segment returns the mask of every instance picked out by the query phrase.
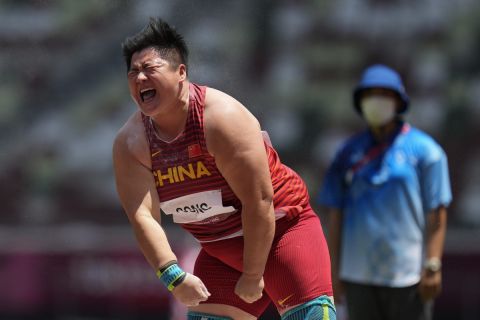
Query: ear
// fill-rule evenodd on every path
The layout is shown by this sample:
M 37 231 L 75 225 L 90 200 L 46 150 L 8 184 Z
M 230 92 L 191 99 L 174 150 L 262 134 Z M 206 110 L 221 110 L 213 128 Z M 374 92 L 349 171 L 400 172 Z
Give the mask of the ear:
M 180 64 L 178 68 L 179 76 L 179 82 L 184 82 L 187 78 L 187 70 L 185 65 L 184 64 Z

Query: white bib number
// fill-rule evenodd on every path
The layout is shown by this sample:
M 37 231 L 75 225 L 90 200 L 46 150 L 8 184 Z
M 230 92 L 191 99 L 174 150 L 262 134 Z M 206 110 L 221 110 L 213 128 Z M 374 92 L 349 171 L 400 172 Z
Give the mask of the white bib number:
M 236 212 L 235 208 L 231 206 L 224 207 L 222 203 L 221 190 L 211 190 L 187 195 L 160 203 L 160 207 L 165 214 L 169 215 L 173 215 L 173 221 L 176 223 L 192 223 L 199 222 L 218 215 Z

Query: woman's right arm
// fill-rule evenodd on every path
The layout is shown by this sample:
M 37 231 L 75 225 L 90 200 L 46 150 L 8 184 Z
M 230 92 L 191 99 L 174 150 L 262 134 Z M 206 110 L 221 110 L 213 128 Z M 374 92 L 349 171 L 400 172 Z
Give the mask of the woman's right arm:
M 160 223 L 160 204 L 154 179 L 150 169 L 143 163 L 138 155 L 138 147 L 142 142 L 135 141 L 135 134 L 129 134 L 128 124 L 118 134 L 113 147 L 113 160 L 117 191 L 121 202 L 131 224 L 135 235 L 142 252 L 152 268 L 156 271 L 173 260 L 177 259 L 171 248 L 165 233 Z M 208 291 L 203 284 L 200 279 L 188 273 L 185 280 L 171 291 L 175 297 L 183 303 L 189 306 L 197 305 L 201 301 L 205 301 L 208 297 Z M 149 158 L 149 152 L 147 148 L 147 155 Z
M 171 249 L 164 231 L 160 224 L 160 212 L 158 195 L 156 190 L 154 178 L 150 170 L 142 164 L 134 154 L 132 147 L 128 143 L 128 138 L 125 132 L 120 132 L 114 143 L 113 150 L 113 160 L 117 191 L 122 205 L 132 226 L 135 235 L 141 249 L 147 260 L 154 270 L 158 270 L 162 266 L 173 260 L 177 260 Z

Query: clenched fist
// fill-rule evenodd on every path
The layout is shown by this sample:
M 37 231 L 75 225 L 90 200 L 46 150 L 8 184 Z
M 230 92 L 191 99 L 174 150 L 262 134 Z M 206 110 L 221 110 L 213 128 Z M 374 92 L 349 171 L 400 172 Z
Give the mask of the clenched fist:
M 246 275 L 242 274 L 237 283 L 235 287 L 235 293 L 243 300 L 248 303 L 252 303 L 258 300 L 263 296 L 264 282 L 263 277 L 251 276 Z
M 177 300 L 189 307 L 194 306 L 198 306 L 201 301 L 206 301 L 211 294 L 208 291 L 206 287 L 202 281 L 198 277 L 188 272 L 183 282 L 173 289 L 172 293 Z

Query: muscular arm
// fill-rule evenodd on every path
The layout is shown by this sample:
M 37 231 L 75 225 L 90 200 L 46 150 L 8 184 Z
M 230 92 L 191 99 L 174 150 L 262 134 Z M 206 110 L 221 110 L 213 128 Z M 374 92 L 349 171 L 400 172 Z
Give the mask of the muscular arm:
M 135 235 L 141 249 L 147 260 L 154 270 L 156 270 L 163 265 L 172 260 L 176 260 L 176 256 L 171 249 L 164 231 L 160 224 L 160 216 L 159 201 L 153 177 L 150 170 L 147 168 L 149 155 L 147 146 L 141 146 L 146 143 L 141 140 L 141 132 L 135 132 L 137 128 L 132 124 L 133 118 L 118 135 L 114 143 L 113 150 L 113 159 L 117 190 L 120 200 L 131 224 Z
M 136 119 L 134 115 L 119 133 L 114 143 L 113 150 L 113 158 L 117 189 L 121 202 L 131 224 L 142 252 L 151 266 L 156 271 L 170 261 L 177 260 L 175 255 L 172 251 L 165 233 L 160 224 L 160 204 L 153 176 L 150 169 L 151 163 L 149 149 L 144 134 L 138 113 Z M 176 299 L 188 306 L 197 306 L 199 302 L 207 300 L 210 294 L 201 280 L 192 274 L 187 274 L 183 282 L 174 288 L 172 292 Z
M 257 121 L 239 102 L 228 96 L 213 89 L 208 89 L 205 116 L 205 131 L 208 150 L 215 157 L 216 165 L 242 204 L 242 222 L 244 237 L 243 275 L 261 278 L 264 272 L 265 266 L 272 242 L 275 228 L 275 222 L 273 206 L 273 190 L 267 157 L 260 128 Z

